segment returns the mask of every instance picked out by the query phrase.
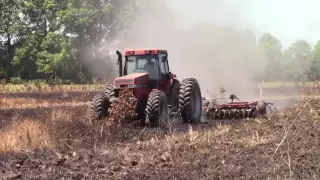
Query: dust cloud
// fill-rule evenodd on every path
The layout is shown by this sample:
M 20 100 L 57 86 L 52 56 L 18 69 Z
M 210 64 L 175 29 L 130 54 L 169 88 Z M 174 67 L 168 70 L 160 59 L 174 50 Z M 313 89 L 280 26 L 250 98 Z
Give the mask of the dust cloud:
M 203 96 L 220 96 L 219 90 L 221 86 L 227 90 L 226 94 L 233 93 L 237 94 L 240 99 L 258 97 L 257 86 L 257 82 L 253 82 L 256 70 L 261 68 L 261 64 L 257 63 L 256 42 L 256 38 L 253 32 L 247 29 L 236 29 L 237 23 L 241 19 L 237 19 L 237 15 L 230 9 L 223 5 L 221 1 L 217 1 L 216 6 L 212 7 L 212 13 L 208 14 L 216 23 L 195 22 L 193 26 L 186 28 L 179 27 L 184 23 L 176 17 L 175 10 L 166 5 L 166 1 L 155 1 L 151 0 L 142 10 L 140 18 L 132 24 L 132 31 L 124 37 L 121 37 L 122 41 L 117 48 L 122 51 L 125 49 L 140 48 L 152 48 L 167 49 L 169 54 L 169 63 L 171 71 L 177 74 L 178 79 L 181 81 L 185 78 L 192 77 L 196 78 L 200 83 Z M 221 11 L 221 7 L 224 7 L 224 11 Z M 181 3 L 182 8 L 185 5 Z M 192 13 L 192 8 L 189 12 Z

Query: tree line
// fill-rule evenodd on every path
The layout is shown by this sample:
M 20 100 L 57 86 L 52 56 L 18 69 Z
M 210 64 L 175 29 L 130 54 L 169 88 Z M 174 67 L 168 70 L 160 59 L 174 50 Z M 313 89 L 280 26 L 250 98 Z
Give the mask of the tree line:
M 99 51 L 103 44 L 107 42 L 109 38 L 119 33 L 127 28 L 125 22 L 131 19 L 139 8 L 134 1 L 118 0 L 0 0 L 0 35 L 1 39 L 0 56 L 0 74 L 8 79 L 12 78 L 28 80 L 37 79 L 66 79 L 79 83 L 90 80 L 92 76 L 86 67 L 86 64 L 90 64 L 90 60 L 105 67 L 107 61 L 102 60 L 107 58 Z
M 288 48 L 282 48 L 281 42 L 276 38 L 268 33 L 266 33 L 259 39 L 257 47 L 262 53 L 264 59 L 267 63 L 267 65 L 260 75 L 260 79 L 265 79 L 271 81 L 292 81 L 296 82 L 311 81 L 316 81 L 320 80 L 320 39 L 314 46 L 304 40 L 297 40 L 292 43 Z
M 288 48 L 284 49 L 277 38 L 268 33 L 263 34 L 258 40 L 250 30 L 240 31 L 230 28 L 221 27 L 211 24 L 205 24 L 193 27 L 187 30 L 179 30 L 169 27 L 176 22 L 174 15 L 165 2 L 141 0 L 0 0 L 0 78 L 18 83 L 27 80 L 51 80 L 61 82 L 86 83 L 99 79 L 110 78 L 116 76 L 116 70 L 114 62 L 107 52 L 108 46 L 118 37 L 126 37 L 123 43 L 130 42 L 135 45 L 138 40 L 128 36 L 134 31 L 134 22 L 140 21 L 146 23 L 142 26 L 146 27 L 155 19 L 150 19 L 143 21 L 143 17 L 166 12 L 167 18 L 163 20 L 167 27 L 161 25 L 161 21 L 154 22 L 154 28 L 159 30 L 159 33 L 165 33 L 176 32 L 167 38 L 171 40 L 169 49 L 186 48 L 191 48 L 199 43 L 204 43 L 212 48 L 205 47 L 207 53 L 223 50 L 223 52 L 236 52 L 241 51 L 241 63 L 248 65 L 248 70 L 256 81 L 264 80 L 271 81 L 307 81 L 320 80 L 320 41 L 314 46 L 303 40 L 297 40 Z M 200 31 L 210 34 L 223 34 L 221 39 L 207 37 L 202 39 L 194 34 Z M 138 27 L 141 36 L 152 37 L 150 41 L 158 42 L 162 40 L 151 35 L 155 32 L 141 31 Z M 190 44 L 182 43 L 180 39 L 189 39 L 194 43 Z M 183 54 L 184 58 L 190 58 L 191 54 L 187 55 Z M 194 58 L 200 58 L 197 52 Z M 227 43 L 222 47 L 223 42 Z M 193 34 L 193 39 L 189 38 Z M 242 47 L 246 44 L 246 48 Z

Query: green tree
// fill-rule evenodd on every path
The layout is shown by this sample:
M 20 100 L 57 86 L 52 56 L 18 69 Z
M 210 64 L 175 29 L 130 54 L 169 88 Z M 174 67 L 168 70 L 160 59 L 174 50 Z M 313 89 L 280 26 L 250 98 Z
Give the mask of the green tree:
M 176 30 L 176 21 L 174 11 L 168 7 L 166 1 L 146 0 L 7 0 L 0 0 L 0 8 L 0 79 L 4 75 L 10 77 L 20 77 L 24 79 L 67 79 L 79 83 L 90 81 L 92 77 L 107 78 L 113 78 L 116 74 L 115 61 L 110 58 L 108 51 L 114 51 L 114 45 L 118 48 L 140 47 L 145 46 L 174 49 L 170 54 L 171 59 L 182 59 L 193 62 L 196 58 L 203 62 L 199 66 L 209 63 L 207 59 L 210 54 L 210 60 L 214 59 L 216 67 L 213 75 L 227 68 L 232 70 L 249 71 L 244 76 L 252 75 L 257 80 L 300 80 L 303 75 L 312 79 L 319 79 L 320 67 L 320 43 L 316 43 L 314 53 L 312 50 L 312 46 L 303 40 L 298 40 L 283 52 L 281 42 L 269 33 L 264 33 L 256 46 L 256 37 L 250 30 L 242 31 L 226 27 L 221 27 L 211 24 L 201 24 L 186 30 Z M 172 68 L 180 66 L 181 62 L 171 61 Z M 201 50 L 193 47 L 202 45 Z M 213 69 L 208 67 L 208 72 Z M 154 17 L 162 17 L 155 20 Z
M 311 61 L 306 72 L 306 76 L 310 79 L 308 80 L 320 80 L 320 40 L 319 40 L 314 47 L 313 53 L 312 53 L 311 57 Z
M 19 28 L 20 28 L 22 24 L 21 20 L 19 16 L 20 11 L 19 6 L 19 1 L 17 0 L 2 0 L 0 3 L 1 10 L 0 11 L 0 43 L 1 41 L 0 48 L 0 74 L 4 75 L 10 78 L 14 75 L 14 71 L 12 63 L 12 61 L 14 54 L 14 50 L 16 45 L 19 40 Z
M 281 62 L 283 58 L 282 51 L 282 45 L 279 40 L 270 34 L 268 33 L 264 33 L 260 39 L 259 38 L 257 48 L 259 60 L 257 60 L 261 65 L 263 69 L 260 69 L 260 72 L 257 72 L 259 77 L 263 78 L 264 80 L 268 80 L 281 81 L 283 78 L 282 70 L 282 66 Z
M 97 76 L 101 78 L 107 78 L 113 74 L 114 66 L 104 51 L 104 46 L 112 41 L 114 37 L 118 36 L 121 31 L 128 28 L 124 20 L 130 20 L 134 14 L 126 12 L 131 11 L 133 7 L 128 8 L 124 1 L 92 0 L 75 1 L 69 0 L 67 7 L 67 9 L 59 12 L 59 18 L 63 27 L 62 34 L 68 36 L 72 45 L 69 61 L 72 62 L 78 61 L 80 63 L 71 63 L 77 65 L 80 70 L 81 68 L 87 78 L 89 73 L 94 76 Z M 68 69 L 68 72 L 75 72 L 72 70 Z
M 49 47 L 48 44 L 49 44 L 48 39 L 52 39 L 52 34 L 56 33 L 59 29 L 61 25 L 56 22 L 57 18 L 56 13 L 65 7 L 65 3 L 63 1 L 55 0 L 26 0 L 20 2 L 20 8 L 22 13 L 23 25 L 20 31 L 23 32 L 23 36 L 21 36 L 20 42 L 20 46 L 16 49 L 14 59 L 14 65 L 21 67 L 21 77 L 25 79 L 44 78 L 49 76 L 44 76 L 44 72 L 46 74 L 54 73 L 53 72 L 54 67 L 49 67 L 42 64 L 41 63 L 45 57 L 52 65 L 56 65 L 56 61 L 51 62 L 52 58 L 46 53 L 49 51 L 55 52 L 58 48 Z M 55 44 L 58 46 L 60 44 Z
M 126 21 L 133 19 L 136 9 L 134 0 L 128 7 L 128 3 L 123 0 L 118 1 L 114 0 L 79 0 L 81 1 L 69 0 L 65 1 L 59 0 L 25 0 L 20 3 L 18 7 L 22 19 L 19 25 L 19 46 L 16 48 L 13 59 L 14 65 L 19 68 L 19 73 L 23 79 L 46 78 L 58 78 L 71 79 L 78 82 L 90 80 L 92 76 L 98 76 L 105 77 L 110 76 L 110 72 L 114 69 L 104 52 L 101 51 L 102 47 L 110 41 L 121 32 L 128 27 Z M 98 67 L 106 67 L 99 71 Z
M 291 46 L 285 51 L 285 57 L 286 55 L 285 62 L 285 66 L 287 74 L 287 78 L 291 77 L 290 78 L 289 80 L 300 81 L 304 79 L 307 80 L 305 75 L 308 70 L 309 65 L 311 60 L 312 50 L 312 49 L 311 45 L 307 42 L 303 40 L 298 40 L 294 42 L 293 42 Z

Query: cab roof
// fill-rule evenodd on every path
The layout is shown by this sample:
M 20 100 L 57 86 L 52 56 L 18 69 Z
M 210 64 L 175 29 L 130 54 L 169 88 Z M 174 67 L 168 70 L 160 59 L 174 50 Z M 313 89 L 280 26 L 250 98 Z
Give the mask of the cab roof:
M 163 53 L 167 54 L 167 50 L 158 49 L 150 48 L 148 49 L 131 49 L 125 50 L 124 54 L 125 56 L 136 55 L 142 55 L 153 54 L 155 55 L 159 53 Z

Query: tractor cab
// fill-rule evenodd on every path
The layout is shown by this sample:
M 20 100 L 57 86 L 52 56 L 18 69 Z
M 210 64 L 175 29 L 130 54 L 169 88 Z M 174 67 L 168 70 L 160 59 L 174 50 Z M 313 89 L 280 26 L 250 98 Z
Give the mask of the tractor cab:
M 122 57 L 121 53 L 117 52 L 118 53 L 119 73 L 120 78 L 116 78 L 119 79 L 117 80 L 127 78 L 132 76 L 137 77 L 137 75 L 147 77 L 147 79 L 141 80 L 143 84 L 149 88 L 154 89 L 161 89 L 166 91 L 168 86 L 167 86 L 171 79 L 175 78 L 175 75 L 171 73 L 169 69 L 168 58 L 168 54 L 166 50 L 150 49 L 137 49 L 133 50 L 126 50 L 124 53 L 125 60 L 124 62 L 124 66 L 122 66 Z M 121 72 L 123 68 L 123 73 Z

